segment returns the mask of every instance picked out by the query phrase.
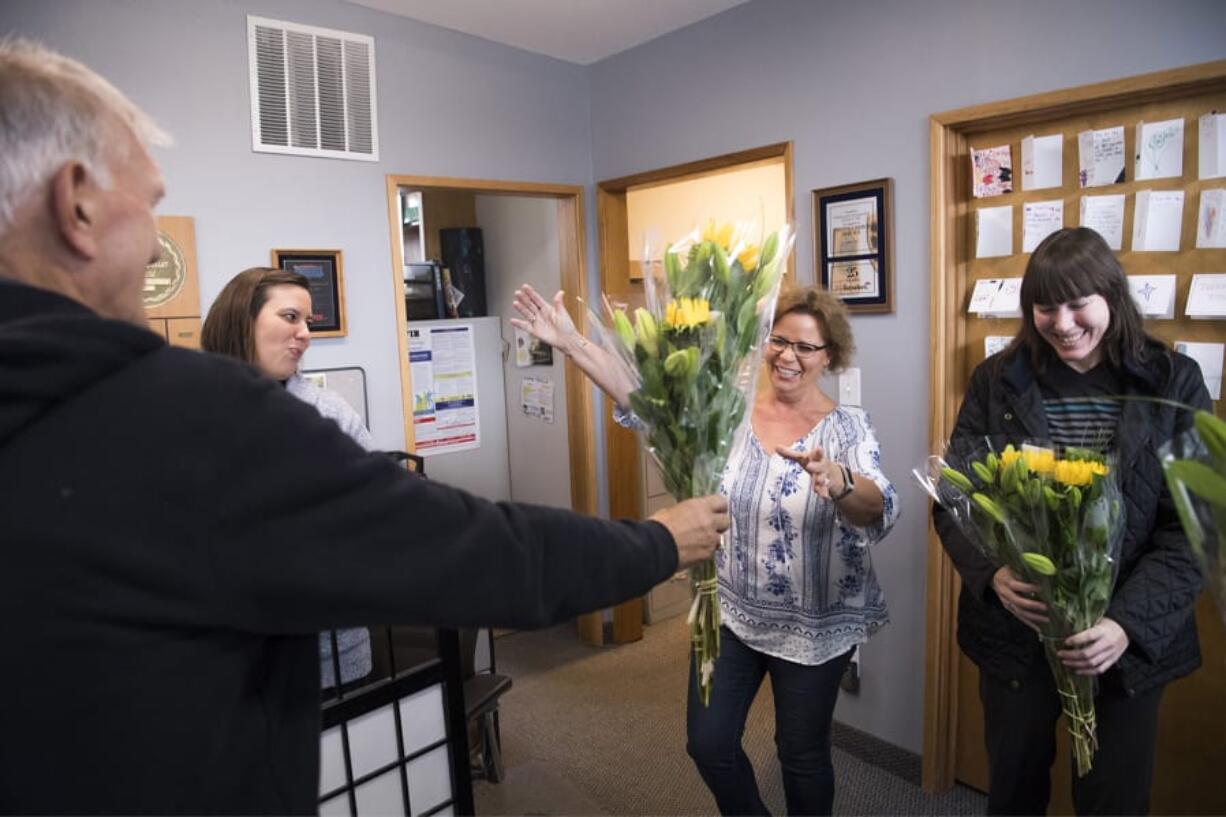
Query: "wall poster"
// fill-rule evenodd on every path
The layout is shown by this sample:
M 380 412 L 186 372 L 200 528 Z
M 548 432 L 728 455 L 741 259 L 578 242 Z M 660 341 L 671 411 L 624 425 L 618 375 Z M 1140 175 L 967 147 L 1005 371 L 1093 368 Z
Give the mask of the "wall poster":
M 474 328 L 471 323 L 408 329 L 410 370 L 413 393 L 413 423 L 416 452 L 424 456 L 474 449 L 480 446 L 480 435 L 477 397 L 478 389 L 474 343 Z

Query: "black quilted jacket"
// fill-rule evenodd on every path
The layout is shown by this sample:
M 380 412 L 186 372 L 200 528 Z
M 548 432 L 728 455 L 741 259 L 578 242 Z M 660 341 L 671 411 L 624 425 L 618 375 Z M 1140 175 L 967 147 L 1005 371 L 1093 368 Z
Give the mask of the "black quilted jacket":
M 1119 672 L 1123 687 L 1131 696 L 1184 676 L 1199 666 L 1200 656 L 1193 610 L 1203 582 L 1175 513 L 1156 452 L 1160 445 L 1191 424 L 1191 412 L 1155 403 L 1126 401 L 1116 435 L 1126 512 L 1126 528 L 1117 583 L 1107 615 L 1123 627 L 1131 643 L 1112 672 Z M 1035 634 L 1005 610 L 990 585 L 995 568 L 957 528 L 952 518 L 938 507 L 933 511 L 936 530 L 963 580 L 958 613 L 958 642 L 963 651 L 982 670 L 1008 682 L 1021 677 L 1030 661 L 1043 659 Z M 975 369 L 957 419 L 952 438 L 986 436 L 1020 440 L 1048 437 L 1047 422 L 1028 351 L 995 355 Z M 1129 394 L 1159 396 L 1200 408 L 1210 408 L 1210 400 L 1196 362 L 1151 341 L 1145 362 L 1126 362 L 1123 380 Z

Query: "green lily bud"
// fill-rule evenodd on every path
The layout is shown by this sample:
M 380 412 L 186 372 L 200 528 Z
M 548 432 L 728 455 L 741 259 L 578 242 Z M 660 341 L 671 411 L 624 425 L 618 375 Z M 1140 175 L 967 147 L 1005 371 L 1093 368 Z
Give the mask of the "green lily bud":
M 654 357 L 658 356 L 658 328 L 653 316 L 647 309 L 640 307 L 635 310 L 635 332 L 639 342 L 649 354 Z
M 972 495 L 972 500 L 986 513 L 999 523 L 1006 524 L 1006 517 L 1003 510 L 987 496 L 982 493 L 976 493 Z
M 1023 552 L 1022 558 L 1026 565 L 1036 573 L 1043 576 L 1053 576 L 1056 572 L 1056 568 L 1053 562 L 1047 557 L 1039 553 L 1027 552 Z
M 969 494 L 974 491 L 974 487 L 970 480 L 960 472 L 949 467 L 941 467 L 941 474 L 943 478 L 965 493 Z
M 633 352 L 635 344 L 635 333 L 623 309 L 618 309 L 614 311 L 613 318 L 614 329 L 628 351 Z
M 677 291 L 681 273 L 681 263 L 678 257 L 678 253 L 674 250 L 672 244 L 665 248 L 664 257 L 665 267 L 667 280 L 671 291 L 675 293 Z
M 767 268 L 774 259 L 778 248 L 779 240 L 777 231 L 768 236 L 765 240 L 759 254 L 758 266 L 759 270 L 763 270 Z
M 1042 491 L 1044 500 L 1049 510 L 1053 512 L 1057 510 L 1060 504 L 1060 495 L 1053 489 L 1049 486 L 1044 485 Z
M 726 286 L 730 280 L 730 267 L 728 259 L 724 249 L 717 244 L 712 244 L 712 267 L 716 277 Z
M 665 371 L 670 375 L 674 377 L 688 377 L 689 356 L 687 348 L 670 353 L 665 360 L 664 365 Z
M 697 377 L 701 364 L 700 355 L 700 351 L 697 346 L 693 346 L 686 349 L 687 357 L 687 378 L 692 380 Z
M 984 462 L 991 471 L 995 473 L 1000 469 L 1000 460 L 994 452 L 989 452 L 985 457 Z
M 1017 488 L 1018 481 L 1016 469 L 1010 467 L 1006 467 L 1000 470 L 1001 484 L 1002 489 L 1007 493 L 1013 493 Z
M 1068 494 L 1067 495 L 1070 500 L 1072 508 L 1075 510 L 1079 508 L 1082 500 L 1082 494 L 1078 487 L 1074 486 L 1069 486 Z
M 989 485 L 994 484 L 995 476 L 994 470 L 984 463 L 974 460 L 971 464 L 973 469 L 980 480 Z
M 1044 499 L 1043 492 L 1043 486 L 1040 480 L 1034 479 L 1026 482 L 1025 496 L 1028 505 L 1034 508 L 1039 508 Z

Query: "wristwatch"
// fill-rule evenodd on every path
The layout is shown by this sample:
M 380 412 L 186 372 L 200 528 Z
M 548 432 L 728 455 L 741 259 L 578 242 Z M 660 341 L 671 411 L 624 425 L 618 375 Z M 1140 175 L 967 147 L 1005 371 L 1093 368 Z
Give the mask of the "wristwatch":
M 840 501 L 852 493 L 854 489 L 854 479 L 849 469 L 840 463 L 840 468 L 842 472 L 844 480 L 844 489 L 836 495 L 832 494 L 830 498 L 834 501 Z

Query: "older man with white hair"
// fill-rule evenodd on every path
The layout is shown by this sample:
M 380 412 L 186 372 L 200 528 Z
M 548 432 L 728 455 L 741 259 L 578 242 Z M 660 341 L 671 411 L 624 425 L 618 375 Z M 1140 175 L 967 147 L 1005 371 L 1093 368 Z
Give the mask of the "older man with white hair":
M 709 556 L 727 523 L 726 502 L 716 496 L 682 503 L 646 522 L 606 522 L 560 510 L 483 500 L 410 475 L 386 459 L 366 453 L 313 409 L 234 361 L 169 347 L 146 328 L 141 296 L 145 266 L 158 254 L 153 207 L 163 195 L 163 179 L 146 146 L 167 140 L 152 121 L 110 84 L 78 62 L 27 42 L 0 43 L 0 521 L 0 640 L 7 657 L 0 672 L 0 813 L 310 813 L 316 810 L 319 721 L 318 630 L 374 623 L 538 627 L 645 592 L 678 568 Z

